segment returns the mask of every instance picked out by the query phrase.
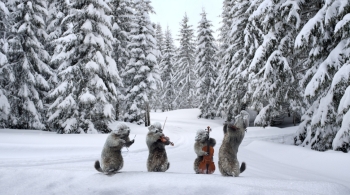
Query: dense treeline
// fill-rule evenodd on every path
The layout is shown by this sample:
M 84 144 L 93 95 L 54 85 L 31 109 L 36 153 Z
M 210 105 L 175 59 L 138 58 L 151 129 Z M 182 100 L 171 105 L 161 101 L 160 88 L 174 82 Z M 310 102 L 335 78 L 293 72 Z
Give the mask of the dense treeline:
M 42 129 L 64 133 L 109 133 L 108 123 L 117 120 L 149 125 L 151 108 L 164 111 L 186 108 L 200 108 L 201 113 L 199 117 L 210 118 L 217 116 L 230 120 L 243 109 L 250 109 L 259 112 L 253 125 L 262 126 L 272 125 L 286 116 L 290 116 L 301 122 L 295 137 L 295 144 L 310 147 L 316 150 L 334 149 L 346 152 L 350 150 L 350 2 L 345 0 L 224 0 L 219 40 L 214 40 L 212 25 L 204 11 L 196 29 L 188 24 L 189 19 L 185 13 L 178 31 L 179 47 L 175 47 L 171 31 L 151 22 L 149 15 L 154 13 L 150 0 L 73 0 L 69 1 L 51 0 L 5 0 L 0 3 L 0 125 L 5 128 Z

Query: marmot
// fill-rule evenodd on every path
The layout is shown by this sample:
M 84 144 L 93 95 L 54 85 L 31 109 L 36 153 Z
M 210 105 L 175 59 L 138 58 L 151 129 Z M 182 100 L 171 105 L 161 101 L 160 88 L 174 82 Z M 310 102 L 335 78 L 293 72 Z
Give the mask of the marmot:
M 116 130 L 113 130 L 107 138 L 101 154 L 102 169 L 98 160 L 96 161 L 94 166 L 97 171 L 107 174 L 107 175 L 114 174 L 120 170 L 123 166 L 123 158 L 121 154 L 121 150 L 124 146 L 127 147 L 131 146 L 134 142 L 134 140 L 130 141 L 129 136 L 130 132 L 130 129 L 126 124 L 122 123 L 117 126 Z
M 240 115 L 235 118 L 235 122 L 230 122 L 225 124 L 226 128 L 226 135 L 225 135 L 221 146 L 219 150 L 219 160 L 218 164 L 220 172 L 224 176 L 233 176 L 238 177 L 240 173 L 242 173 L 246 168 L 246 163 L 242 161 L 241 167 L 239 167 L 239 162 L 237 158 L 237 154 L 239 146 L 244 138 L 246 128 L 249 126 L 249 114 L 245 111 L 241 111 Z
M 167 154 L 165 149 L 165 145 L 169 145 L 170 143 L 169 139 L 168 138 L 166 142 L 161 142 L 160 138 L 164 136 L 161 125 L 159 122 L 157 122 L 148 127 L 149 131 L 146 137 L 146 143 L 148 147 L 149 151 L 149 155 L 147 161 L 147 168 L 148 172 L 164 172 L 168 170 L 170 165 L 167 158 Z
M 196 174 L 198 174 L 200 173 L 199 168 L 199 164 L 203 161 L 203 157 L 204 155 L 208 155 L 207 152 L 203 151 L 202 148 L 207 145 L 208 137 L 209 139 L 209 146 L 214 147 L 216 144 L 216 140 L 212 138 L 209 138 L 208 132 L 205 130 L 200 129 L 197 132 L 195 139 L 194 149 L 196 154 L 197 154 L 197 157 L 194 162 L 194 170 Z

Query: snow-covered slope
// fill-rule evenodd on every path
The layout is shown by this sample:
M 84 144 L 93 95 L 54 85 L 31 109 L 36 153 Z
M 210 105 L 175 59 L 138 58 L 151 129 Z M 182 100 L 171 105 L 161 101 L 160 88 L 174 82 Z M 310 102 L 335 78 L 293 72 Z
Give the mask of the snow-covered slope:
M 107 134 L 61 135 L 48 132 L 28 130 L 0 130 L 0 194 L 135 194 L 276 194 L 350 194 L 350 155 L 339 152 L 318 152 L 305 148 L 289 145 L 296 127 L 282 129 L 274 127 L 263 128 L 249 127 L 238 154 L 238 160 L 247 162 L 247 170 L 237 178 L 231 177 L 222 177 L 217 169 L 213 175 L 198 175 L 193 172 L 193 162 L 196 156 L 193 149 L 195 133 L 199 129 L 205 129 L 208 125 L 213 129 L 211 136 L 217 140 L 214 159 L 217 167 L 218 151 L 223 137 L 222 128 L 223 119 L 209 120 L 196 118 L 200 111 L 196 109 L 190 109 L 159 113 L 151 113 L 152 122 L 157 121 L 163 123 L 168 116 L 164 132 L 174 142 L 176 146 L 166 146 L 171 169 L 164 173 L 148 173 L 146 169 L 146 162 L 148 151 L 145 143 L 146 127 L 130 124 L 131 130 L 131 140 L 136 134 L 135 143 L 128 149 L 123 149 L 124 167 L 119 174 L 107 176 L 96 171 L 93 167 L 94 161 L 99 159 Z

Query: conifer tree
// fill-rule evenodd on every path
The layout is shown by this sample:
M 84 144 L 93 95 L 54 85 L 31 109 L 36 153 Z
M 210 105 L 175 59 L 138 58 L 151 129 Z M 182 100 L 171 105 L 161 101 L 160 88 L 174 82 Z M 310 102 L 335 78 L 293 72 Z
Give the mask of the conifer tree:
M 6 56 L 8 43 L 7 45 L 7 38 L 9 31 L 10 27 L 8 18 L 9 14 L 9 11 L 5 3 L 1 2 L 0 3 L 0 127 L 3 128 L 7 127 L 8 117 L 10 113 L 10 105 L 7 96 L 8 96 L 8 92 L 5 87 L 10 78 L 11 80 L 12 70 L 9 64 Z
M 303 120 L 295 137 L 295 144 L 305 146 L 309 146 L 313 149 L 321 151 L 330 149 L 339 150 L 346 152 L 350 150 L 350 146 L 349 127 L 350 123 L 349 118 L 349 110 L 350 106 L 349 101 L 350 72 L 349 65 L 350 51 L 349 49 L 350 35 L 348 31 L 350 24 L 350 2 L 336 0 L 332 0 L 319 5 L 317 14 L 309 20 L 304 26 L 298 35 L 295 42 L 295 47 L 299 50 L 304 50 L 308 51 L 308 59 L 304 64 L 306 71 L 304 78 L 301 83 L 305 88 L 304 94 L 309 103 L 308 109 L 302 117 Z
M 48 3 L 48 14 L 46 20 L 47 25 L 46 30 L 46 31 L 48 35 L 47 40 L 46 49 L 52 57 L 55 47 L 55 45 L 52 41 L 60 37 L 65 30 L 67 30 L 64 25 L 61 25 L 61 20 L 68 15 L 68 7 L 66 3 L 68 3 L 66 1 L 58 0 L 49 0 Z
M 218 114 L 224 112 L 227 116 L 226 120 L 229 121 L 250 103 L 248 96 L 247 98 L 248 80 L 247 70 L 256 50 L 256 35 L 252 29 L 255 29 L 248 20 L 250 11 L 249 12 L 250 5 L 249 1 L 238 0 L 240 1 L 224 1 L 224 9 L 222 15 L 225 16 L 222 21 L 223 25 L 220 29 L 220 39 L 222 43 L 219 53 L 219 65 L 221 65 L 220 71 L 220 75 L 218 79 L 218 97 L 216 103 L 218 107 Z
M 49 117 L 48 121 L 58 133 L 106 133 L 110 132 L 108 125 L 115 117 L 114 105 L 119 92 L 117 87 L 121 82 L 117 68 L 116 63 L 111 56 L 113 51 L 112 18 L 111 14 L 112 10 L 108 4 L 104 1 L 82 0 L 78 0 L 70 3 L 70 14 L 62 20 L 62 25 L 67 26 L 67 29 L 60 38 L 55 40 L 57 53 L 53 57 L 51 61 L 58 64 L 58 86 L 50 92 L 48 97 L 53 101 L 48 110 Z
M 193 108 L 198 106 L 197 98 L 195 92 L 195 83 L 197 79 L 195 69 L 195 54 L 194 37 L 194 33 L 191 25 L 188 24 L 188 18 L 186 14 L 180 24 L 181 26 L 179 38 L 180 45 L 177 52 L 176 60 L 176 65 L 177 71 L 174 80 L 177 85 L 176 87 L 178 92 L 178 95 L 176 99 L 177 108 Z
M 159 91 L 159 95 L 161 104 L 161 110 L 164 111 L 174 110 L 175 106 L 174 102 L 176 93 L 174 80 L 175 68 L 174 70 L 175 58 L 175 47 L 173 41 L 173 40 L 169 26 L 165 32 L 165 38 L 163 48 L 163 55 L 160 65 L 162 83 L 163 83 L 162 87 Z
M 227 100 L 223 96 L 224 89 L 226 81 L 227 75 L 226 76 L 227 71 L 226 70 L 228 66 L 229 60 L 225 58 L 226 52 L 226 51 L 229 47 L 230 43 L 229 42 L 229 34 L 231 31 L 231 26 L 233 19 L 231 12 L 233 1 L 231 0 L 224 0 L 223 3 L 221 16 L 222 20 L 221 22 L 222 26 L 218 29 L 219 31 L 219 36 L 218 40 L 219 44 L 219 48 L 217 53 L 218 61 L 217 66 L 219 73 L 217 80 L 217 88 L 215 89 L 218 96 L 215 103 L 217 108 L 216 113 L 217 116 L 222 116 L 226 111 L 226 114 L 230 114 L 227 111 L 227 107 L 225 110 Z M 227 118 L 232 118 L 232 116 L 231 116 Z
M 152 24 L 155 30 L 155 35 L 157 52 L 156 55 L 157 61 L 159 68 L 161 68 L 160 65 L 161 62 L 163 57 L 164 37 L 161 26 L 159 23 L 157 24 L 154 23 Z M 162 86 L 160 85 L 156 87 L 158 90 L 153 93 L 151 93 L 150 98 L 150 102 L 151 108 L 155 110 L 162 109 L 163 100 L 161 96 L 163 96 L 162 91 Z
M 216 99 L 216 93 L 215 93 L 217 74 L 217 69 L 216 65 L 217 61 L 216 56 L 217 49 L 215 45 L 215 40 L 213 34 L 212 26 L 211 22 L 207 18 L 204 9 L 201 14 L 202 18 L 199 23 L 197 40 L 196 59 L 195 63 L 196 67 L 196 71 L 198 75 L 198 82 L 197 84 L 198 88 L 199 100 L 200 104 L 199 107 L 201 111 L 200 117 L 207 118 L 214 118 L 215 114 L 215 108 L 214 104 Z
M 145 124 L 145 126 L 150 126 L 150 104 L 149 106 L 151 93 L 157 89 L 157 83 L 161 82 L 156 57 L 157 52 L 156 47 L 155 31 L 148 15 L 153 12 L 153 8 L 150 4 L 151 0 L 139 0 L 135 2 L 135 14 L 130 37 L 131 42 L 129 46 L 130 52 L 131 50 L 130 60 L 122 76 L 126 87 L 126 112 L 124 115 L 124 120 L 128 122 L 135 122 L 139 124 Z
M 17 5 L 12 7 L 14 24 L 13 23 L 12 30 L 13 35 L 9 40 L 9 49 L 7 53 L 9 64 L 11 64 L 13 72 L 13 77 L 6 86 L 11 96 L 9 99 L 12 109 L 9 122 L 12 128 L 39 129 L 45 129 L 44 110 L 44 105 L 43 100 L 50 87 L 47 81 L 48 79 L 53 73 L 48 64 L 50 58 L 49 54 L 45 51 L 42 41 L 46 39 L 47 35 L 45 31 L 45 24 L 44 19 L 47 14 L 46 5 L 44 1 L 40 0 L 33 0 L 31 1 L 23 1 L 17 2 Z
M 115 39 L 113 57 L 116 61 L 118 70 L 122 73 L 128 63 L 130 56 L 130 52 L 128 46 L 130 42 L 130 38 L 129 38 L 134 15 L 133 5 L 131 0 L 111 0 L 110 2 L 114 18 L 113 19 L 113 30 L 112 32 Z
M 133 9 L 133 2 L 130 0 L 111 0 L 110 3 L 112 9 L 113 17 L 113 25 L 112 32 L 115 39 L 113 45 L 113 53 L 112 57 L 113 57 L 117 64 L 117 68 L 120 74 L 124 72 L 127 65 L 129 61 L 130 56 L 130 52 L 128 46 L 130 43 L 130 33 L 134 15 L 135 13 Z M 121 92 L 117 98 L 117 101 L 115 107 L 115 114 L 116 120 L 120 120 L 120 116 L 122 119 L 122 113 L 120 112 L 126 108 L 122 103 L 125 98 Z M 122 87 L 122 85 L 119 86 Z
M 290 114 L 294 115 L 300 113 L 301 105 L 301 93 L 298 89 L 298 81 L 296 76 L 298 69 L 293 52 L 293 45 L 296 34 L 300 24 L 299 10 L 299 6 L 291 1 L 285 0 L 274 1 L 270 0 L 264 0 L 250 16 L 250 20 L 254 20 L 260 25 L 259 28 L 262 34 L 261 39 L 262 41 L 255 53 L 254 57 L 251 62 L 248 70 L 250 74 L 251 103 L 255 109 L 260 111 L 253 124 L 262 126 L 267 125 L 272 125 L 280 117 L 286 116 Z
M 159 50 L 159 55 L 157 57 L 158 65 L 162 59 L 163 52 L 164 48 L 164 37 L 162 29 L 162 27 L 159 23 L 157 24 L 156 25 L 156 34 L 157 48 L 158 52 Z

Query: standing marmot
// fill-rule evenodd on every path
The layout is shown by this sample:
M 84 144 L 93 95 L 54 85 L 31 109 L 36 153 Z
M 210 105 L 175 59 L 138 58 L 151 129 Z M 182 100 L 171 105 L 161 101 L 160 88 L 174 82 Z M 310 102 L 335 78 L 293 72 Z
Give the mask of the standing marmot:
M 203 151 L 202 148 L 207 145 L 208 137 L 209 139 L 209 146 L 214 147 L 216 144 L 216 140 L 212 138 L 209 138 L 208 132 L 205 130 L 200 130 L 202 129 L 198 130 L 195 139 L 194 149 L 197 156 L 197 157 L 194 162 L 194 171 L 198 174 L 200 173 L 199 168 L 199 164 L 203 161 L 203 157 L 204 155 L 208 155 L 207 152 Z
M 148 127 L 149 131 L 146 137 L 146 141 L 149 151 L 149 155 L 147 161 L 147 168 L 148 172 L 164 172 L 168 170 L 170 165 L 167 158 L 167 154 L 165 149 L 165 145 L 170 145 L 170 140 L 169 142 L 168 138 L 166 142 L 163 142 L 159 139 L 163 136 L 161 124 L 157 122 Z
M 225 135 L 221 146 L 219 150 L 219 161 L 218 163 L 220 172 L 224 176 L 233 176 L 238 177 L 240 173 L 242 173 L 246 168 L 245 162 L 242 163 L 241 167 L 239 167 L 239 162 L 237 158 L 237 154 L 239 146 L 244 138 L 245 131 L 249 124 L 249 114 L 245 111 L 241 111 L 240 115 L 235 118 L 235 122 L 227 123 L 225 124 L 226 128 L 226 135 Z
M 101 169 L 100 163 L 97 159 L 94 166 L 97 171 L 102 172 L 109 175 L 110 174 L 114 174 L 118 171 L 123 167 L 123 158 L 121 154 L 121 150 L 124 146 L 128 147 L 134 143 L 134 140 L 130 141 L 129 137 L 130 129 L 126 124 L 122 123 L 117 126 L 116 130 L 113 130 L 109 136 L 107 138 L 101 154 L 101 160 L 103 169 L 102 167 Z

